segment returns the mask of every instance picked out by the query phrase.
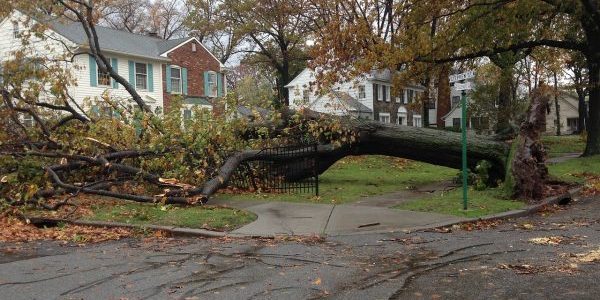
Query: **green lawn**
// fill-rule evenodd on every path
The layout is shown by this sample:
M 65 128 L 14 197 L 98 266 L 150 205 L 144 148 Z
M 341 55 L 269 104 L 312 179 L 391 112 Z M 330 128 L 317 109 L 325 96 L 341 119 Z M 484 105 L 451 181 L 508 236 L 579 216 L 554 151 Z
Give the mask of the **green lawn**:
M 502 188 L 489 189 L 482 191 L 478 191 L 470 189 L 468 193 L 468 211 L 463 211 L 462 193 L 462 189 L 458 188 L 453 190 L 446 192 L 427 198 L 414 200 L 399 205 L 394 208 L 416 211 L 427 212 L 433 212 L 464 217 L 479 217 L 491 214 L 498 213 L 521 208 L 525 206 L 524 202 L 510 200 L 505 194 Z
M 549 173 L 553 177 L 562 181 L 578 183 L 584 183 L 585 179 L 583 174 L 590 175 L 600 176 L 600 155 L 595 155 L 597 156 L 582 157 L 565 161 L 560 163 L 548 164 Z
M 246 194 L 218 194 L 218 199 L 253 200 L 283 201 L 296 202 L 329 203 L 346 203 L 358 200 L 362 197 L 379 195 L 410 188 L 421 185 L 451 179 L 457 175 L 458 171 L 454 169 L 417 162 L 381 156 L 362 156 L 358 157 L 348 157 L 337 162 L 319 178 L 320 197 L 315 197 L 310 194 L 276 194 L 270 193 L 258 194 L 254 193 Z
M 151 224 L 195 228 L 202 228 L 220 231 L 229 231 L 238 228 L 255 220 L 257 216 L 252 213 L 240 210 L 227 208 L 205 206 L 199 207 L 189 207 L 163 206 L 156 204 L 128 203 L 118 204 L 96 205 L 92 206 L 93 215 L 84 218 L 88 220 L 107 221 L 119 222 L 142 225 Z
M 566 136 L 542 136 L 542 142 L 546 148 L 550 157 L 556 157 L 561 156 L 568 153 L 582 153 L 585 148 L 585 139 L 578 135 L 570 135 Z

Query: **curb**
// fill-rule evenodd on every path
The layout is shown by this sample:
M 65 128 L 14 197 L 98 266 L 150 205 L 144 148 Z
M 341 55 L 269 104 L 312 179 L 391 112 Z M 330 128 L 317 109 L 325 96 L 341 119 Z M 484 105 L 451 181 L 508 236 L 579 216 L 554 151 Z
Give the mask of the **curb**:
M 179 227 L 154 225 L 141 225 L 125 223 L 113 222 L 95 221 L 73 220 L 62 219 L 42 218 L 34 217 L 36 218 L 29 218 L 32 224 L 49 224 L 66 223 L 76 225 L 96 227 L 119 228 L 126 228 L 157 231 L 163 231 L 175 236 L 195 236 L 211 238 L 218 238 L 228 236 L 228 233 L 224 232 L 212 231 L 204 229 L 183 228 Z
M 566 193 L 546 198 L 540 202 L 540 203 L 528 206 L 522 209 L 509 211 L 478 218 L 471 218 L 456 222 L 439 223 L 430 226 L 418 227 L 407 230 L 404 232 L 411 232 L 422 231 L 445 227 L 470 223 L 481 221 L 489 221 L 502 220 L 527 216 L 538 212 L 549 206 L 558 205 L 564 205 L 570 202 L 574 196 L 576 196 L 581 191 L 583 187 L 577 187 L 569 190 Z
M 532 205 L 522 209 L 505 212 L 477 218 L 470 218 L 457 221 L 430 224 L 423 226 L 409 228 L 366 231 L 347 233 L 326 235 L 320 235 L 326 237 L 330 237 L 356 235 L 401 232 L 407 233 L 423 231 L 481 221 L 490 221 L 508 219 L 522 217 L 536 213 L 549 206 L 569 203 L 573 197 L 581 191 L 583 187 L 576 187 L 563 194 L 547 198 L 538 204 Z M 277 236 L 271 235 L 251 235 L 229 232 L 221 232 L 202 229 L 185 228 L 169 226 L 151 225 L 141 225 L 115 222 L 72 220 L 63 219 L 41 218 L 29 218 L 31 223 L 40 225 L 45 224 L 56 224 L 60 222 L 77 225 L 97 227 L 120 228 L 128 228 L 157 231 L 163 231 L 175 236 L 195 237 L 218 238 L 226 237 L 237 238 L 261 238 L 272 239 Z

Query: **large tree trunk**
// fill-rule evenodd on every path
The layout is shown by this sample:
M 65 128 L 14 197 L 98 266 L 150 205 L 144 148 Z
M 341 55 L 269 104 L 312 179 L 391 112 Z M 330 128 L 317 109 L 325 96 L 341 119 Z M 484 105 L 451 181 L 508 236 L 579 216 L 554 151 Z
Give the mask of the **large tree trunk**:
M 547 179 L 548 171 L 545 165 L 546 154 L 543 146 L 540 141 L 541 133 L 546 129 L 546 108 L 550 99 L 551 92 L 549 87 L 542 86 L 533 93 L 530 106 L 528 110 L 527 118 L 521 125 L 514 158 L 512 161 L 512 174 L 515 180 L 514 197 L 528 199 L 539 199 L 543 197 L 545 184 Z
M 587 105 L 585 101 L 586 93 L 584 89 L 582 88 L 577 88 L 576 91 L 577 91 L 578 99 L 578 128 L 577 133 L 582 133 L 587 131 Z
M 600 154 L 600 59 L 595 59 L 595 57 L 588 57 L 589 83 L 589 116 L 587 124 L 588 134 L 586 147 L 583 156 L 588 156 Z

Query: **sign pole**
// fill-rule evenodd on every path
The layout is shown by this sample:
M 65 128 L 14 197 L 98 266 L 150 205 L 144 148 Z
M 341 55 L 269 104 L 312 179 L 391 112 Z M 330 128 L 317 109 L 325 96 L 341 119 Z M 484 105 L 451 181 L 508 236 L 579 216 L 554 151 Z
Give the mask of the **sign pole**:
M 467 91 L 463 90 L 461 100 L 461 108 L 462 112 L 461 123 L 462 147 L 462 162 L 463 196 L 463 210 L 467 210 L 468 177 L 467 158 L 467 124 L 466 119 L 467 119 L 466 96 L 466 92 Z

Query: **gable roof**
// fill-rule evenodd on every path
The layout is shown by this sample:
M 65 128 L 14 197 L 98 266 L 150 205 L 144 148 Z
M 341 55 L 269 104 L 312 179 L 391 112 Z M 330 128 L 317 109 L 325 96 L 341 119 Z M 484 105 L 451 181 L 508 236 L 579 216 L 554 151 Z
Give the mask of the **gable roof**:
M 221 68 L 225 68 L 222 62 L 209 50 L 195 37 L 189 37 L 187 38 L 183 38 L 171 40 L 164 40 L 165 43 L 162 44 L 158 47 L 161 48 L 161 56 L 166 57 L 168 53 L 178 48 L 191 41 L 196 41 L 212 58 L 218 62 Z
M 373 111 L 368 107 L 346 92 L 336 91 L 332 91 L 331 94 L 337 98 L 339 102 L 346 106 L 349 111 L 365 112 L 368 113 Z
M 100 46 L 102 50 L 135 56 L 160 60 L 165 60 L 165 58 L 160 56 L 162 50 L 171 43 L 171 41 L 149 36 L 142 35 L 100 26 L 95 26 Z M 78 45 L 88 45 L 87 36 L 80 22 L 69 22 L 49 21 L 48 25 L 50 29 L 63 36 L 72 42 Z
M 132 33 L 124 31 L 96 25 L 95 27 L 101 49 L 104 51 L 164 61 L 171 61 L 168 57 L 161 55 L 186 42 L 196 38 L 185 38 L 166 40 L 152 36 Z M 85 48 L 88 44 L 87 36 L 80 22 L 66 21 L 61 21 L 55 18 L 49 18 L 45 19 L 32 18 L 37 22 L 46 24 L 51 30 L 77 45 Z M 13 13 L 4 18 L 3 22 L 11 18 L 15 13 L 26 16 L 28 15 L 19 10 L 13 10 Z M 204 45 L 198 41 L 199 44 L 210 53 L 212 57 L 218 60 Z

